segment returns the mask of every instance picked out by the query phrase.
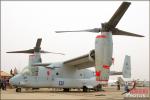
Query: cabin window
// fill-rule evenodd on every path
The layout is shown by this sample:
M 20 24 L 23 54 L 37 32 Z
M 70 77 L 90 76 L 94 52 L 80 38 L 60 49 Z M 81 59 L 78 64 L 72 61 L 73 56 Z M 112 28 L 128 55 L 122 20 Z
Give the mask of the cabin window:
M 94 71 L 93 74 L 94 77 L 96 75 Z
M 56 75 L 58 76 L 59 74 L 57 71 Z
M 79 75 L 82 76 L 82 74 Z
M 27 76 L 24 76 L 23 79 L 27 79 Z

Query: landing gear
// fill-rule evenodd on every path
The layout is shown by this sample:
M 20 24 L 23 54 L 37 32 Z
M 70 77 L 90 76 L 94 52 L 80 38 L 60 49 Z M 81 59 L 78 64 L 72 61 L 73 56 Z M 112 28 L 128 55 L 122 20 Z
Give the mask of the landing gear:
M 16 88 L 16 92 L 21 92 L 21 88 Z
M 68 88 L 63 88 L 64 93 L 65 92 L 69 92 L 70 89 Z
M 89 92 L 90 90 L 85 86 L 83 86 L 83 92 Z
M 96 91 L 104 91 L 102 88 L 102 86 L 103 85 L 99 84 L 93 89 Z
M 39 90 L 39 88 L 32 88 L 32 90 Z

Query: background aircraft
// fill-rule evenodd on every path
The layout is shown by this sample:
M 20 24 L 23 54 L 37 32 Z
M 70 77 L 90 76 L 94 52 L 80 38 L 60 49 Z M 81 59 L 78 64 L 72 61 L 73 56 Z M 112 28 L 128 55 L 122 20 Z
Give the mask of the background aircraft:
M 13 84 L 17 84 L 15 85 L 25 87 L 25 86 L 30 87 L 30 86 L 41 87 L 48 87 L 46 86 L 55 87 L 60 87 L 64 88 L 65 91 L 69 91 L 69 88 L 74 88 L 72 87 L 79 88 L 83 87 L 83 91 L 87 91 L 91 86 L 90 85 L 96 86 L 98 84 L 107 84 L 109 77 L 110 67 L 112 64 L 112 54 L 113 48 L 112 35 L 123 35 L 139 37 L 144 37 L 141 35 L 139 35 L 120 30 L 116 28 L 115 28 L 119 21 L 126 11 L 130 4 L 129 2 L 123 2 L 121 5 L 109 21 L 105 23 L 102 23 L 102 28 L 97 28 L 85 30 L 75 31 L 57 31 L 57 33 L 64 32 L 84 32 L 82 31 L 90 32 L 94 32 L 98 33 L 101 32 L 101 35 L 96 36 L 95 45 L 95 49 L 90 51 L 90 53 L 73 59 L 66 61 L 58 63 L 52 63 L 46 64 L 38 63 L 33 65 L 36 66 L 42 66 L 40 71 L 37 69 L 41 67 L 30 67 L 31 69 L 31 73 L 29 68 L 25 68 L 23 73 L 29 72 L 29 73 L 21 75 L 21 74 L 14 77 L 9 81 Z M 95 83 L 91 80 L 93 79 L 94 80 L 95 78 L 89 79 L 90 78 L 84 79 L 80 79 L 76 78 L 76 72 L 80 69 L 88 68 L 94 66 L 95 66 L 96 74 L 95 73 L 96 78 L 96 79 Z M 55 81 L 50 83 L 48 82 L 44 84 L 41 82 L 45 81 L 45 75 L 43 74 L 44 70 L 44 68 L 42 71 L 43 66 L 52 70 L 50 80 L 56 80 Z M 33 61 L 30 62 L 41 62 L 40 58 L 38 59 L 36 58 L 40 57 L 36 50 L 34 53 L 36 57 L 33 57 Z M 54 79 L 55 71 L 54 69 L 60 69 L 61 66 L 62 68 L 61 72 L 56 73 L 55 79 Z M 17 91 L 21 91 L 21 88 L 17 88 L 16 92 Z M 46 72 L 48 76 L 50 75 L 50 71 L 48 72 L 44 71 Z M 30 77 L 32 76 L 30 75 L 35 76 L 34 80 Z M 31 85 L 30 83 L 31 81 L 35 82 Z M 44 75 L 42 76 L 37 77 L 39 73 L 39 75 Z M 42 79 L 39 82 L 38 79 Z M 39 52 L 40 48 L 38 48 Z M 48 81 L 49 77 L 47 77 Z

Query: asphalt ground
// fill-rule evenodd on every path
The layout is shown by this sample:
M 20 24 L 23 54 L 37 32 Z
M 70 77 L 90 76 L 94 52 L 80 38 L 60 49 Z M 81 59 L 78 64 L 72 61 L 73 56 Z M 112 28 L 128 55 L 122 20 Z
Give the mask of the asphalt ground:
M 30 90 L 32 89 L 27 90 L 23 89 L 21 93 L 19 93 L 15 92 L 15 89 L 8 89 L 5 91 L 1 90 L 1 100 L 6 100 L 10 99 L 11 100 L 15 99 L 16 100 L 16 99 L 21 100 L 26 99 L 24 100 L 29 99 L 39 99 L 37 100 L 49 99 L 53 100 L 54 99 L 66 99 L 64 100 L 68 99 L 71 100 L 69 99 L 88 100 L 93 100 L 97 99 L 106 100 L 119 100 L 124 99 L 124 98 L 125 96 L 126 95 L 121 95 L 123 92 L 123 88 L 120 89 L 122 90 L 116 90 L 116 87 L 110 87 L 108 88 L 108 87 L 103 89 L 106 91 L 96 92 L 92 91 L 88 92 L 82 92 L 82 90 L 73 89 L 69 92 L 63 92 L 63 91 L 59 89 L 43 88 L 42 88 L 38 90 Z M 137 100 L 133 98 L 131 98 L 131 99 L 128 100 L 131 100 Z M 143 99 L 143 100 L 145 99 L 142 98 L 138 99 L 139 100 Z M 125 98 L 127 100 L 129 99 L 127 98 Z M 146 99 L 146 100 L 150 100 L 150 99 Z

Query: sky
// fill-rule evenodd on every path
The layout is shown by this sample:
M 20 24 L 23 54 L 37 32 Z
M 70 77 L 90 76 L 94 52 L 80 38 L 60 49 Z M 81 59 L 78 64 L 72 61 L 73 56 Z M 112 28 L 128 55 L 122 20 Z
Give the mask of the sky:
M 43 50 L 54 52 L 58 52 L 65 53 L 64 57 L 63 55 L 46 54 L 42 54 L 42 58 L 43 62 L 56 62 L 63 61 L 89 53 L 90 50 L 94 49 L 95 43 L 95 38 L 99 33 L 90 33 L 86 32 L 80 33 L 65 33 L 59 34 L 54 31 L 64 30 L 73 30 L 93 28 L 97 28 L 101 27 L 101 23 L 108 21 L 120 5 L 123 2 L 119 1 L 58 1 L 6 1 L 1 1 L 1 70 L 8 72 L 16 67 L 20 72 L 28 63 L 28 58 L 29 54 L 8 54 L 5 52 L 10 51 L 21 50 L 32 49 L 35 45 L 37 38 L 42 38 L 41 46 Z M 148 1 L 131 1 L 131 4 L 127 11 L 120 21 L 117 27 L 122 30 L 138 34 L 146 36 L 143 38 L 132 37 L 122 36 L 113 36 L 113 49 L 114 65 L 111 66 L 111 70 L 122 71 L 123 64 L 125 55 L 131 55 L 131 65 L 132 75 L 131 79 L 149 80 L 149 5 Z

